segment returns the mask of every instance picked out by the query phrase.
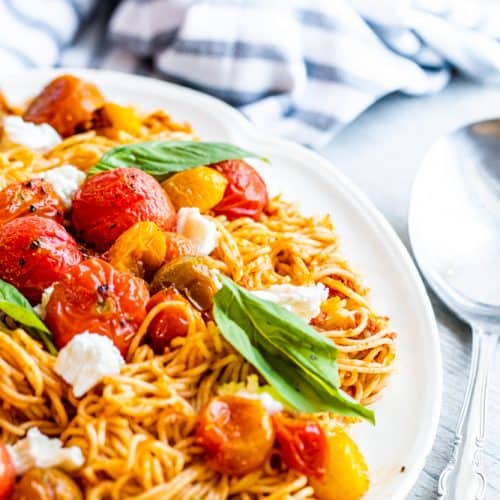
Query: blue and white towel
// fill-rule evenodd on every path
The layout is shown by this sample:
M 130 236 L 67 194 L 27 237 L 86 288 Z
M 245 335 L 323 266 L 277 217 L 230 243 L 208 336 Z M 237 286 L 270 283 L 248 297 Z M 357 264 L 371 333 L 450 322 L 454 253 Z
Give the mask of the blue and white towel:
M 121 0 L 0 0 L 0 71 L 26 66 L 89 66 L 155 75 L 199 89 L 218 97 L 241 109 L 252 121 L 274 133 L 317 147 L 323 145 L 338 131 L 383 95 L 399 90 L 415 96 L 440 90 L 447 84 L 454 70 L 478 80 L 500 81 L 500 0 Z

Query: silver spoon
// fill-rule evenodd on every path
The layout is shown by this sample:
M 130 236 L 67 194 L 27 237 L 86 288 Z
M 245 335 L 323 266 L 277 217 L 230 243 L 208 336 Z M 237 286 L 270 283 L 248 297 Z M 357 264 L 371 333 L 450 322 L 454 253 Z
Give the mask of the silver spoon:
M 440 500 L 479 500 L 485 498 L 486 478 L 480 454 L 485 442 L 488 371 L 500 331 L 500 119 L 471 124 L 439 139 L 428 151 L 414 182 L 410 204 L 409 229 L 413 250 L 419 266 L 431 286 L 450 309 L 471 326 L 473 334 L 472 361 L 464 403 L 459 417 L 451 459 L 439 478 L 438 493 Z

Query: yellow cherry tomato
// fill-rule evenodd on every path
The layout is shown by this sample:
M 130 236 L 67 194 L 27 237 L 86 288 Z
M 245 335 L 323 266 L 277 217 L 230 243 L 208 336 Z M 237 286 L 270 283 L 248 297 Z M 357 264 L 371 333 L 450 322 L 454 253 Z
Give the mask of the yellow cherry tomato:
M 358 500 L 366 493 L 369 487 L 369 478 L 367 465 L 359 449 L 355 443 L 347 434 L 342 427 L 338 426 L 329 433 L 328 442 L 329 451 L 328 456 L 328 464 L 326 473 L 323 478 L 319 479 L 312 477 L 309 478 L 311 484 L 314 489 L 315 493 L 320 500 Z
M 133 135 L 137 135 L 140 131 L 141 123 L 133 107 L 125 107 L 111 102 L 107 102 L 101 107 L 94 111 L 93 119 L 96 129 L 101 133 L 111 138 L 117 138 L 119 131 L 124 131 Z
M 183 207 L 198 207 L 201 213 L 206 212 L 218 204 L 222 200 L 227 185 L 227 181 L 224 175 L 209 167 L 202 166 L 180 172 L 174 175 L 162 183 L 163 187 L 173 203 L 176 209 Z
M 142 221 L 135 224 L 119 236 L 109 250 L 108 257 L 110 264 L 117 269 L 121 271 L 127 271 L 141 278 L 147 278 L 153 275 L 165 260 L 166 252 L 166 240 L 165 235 L 161 229 L 153 222 L 149 221 Z

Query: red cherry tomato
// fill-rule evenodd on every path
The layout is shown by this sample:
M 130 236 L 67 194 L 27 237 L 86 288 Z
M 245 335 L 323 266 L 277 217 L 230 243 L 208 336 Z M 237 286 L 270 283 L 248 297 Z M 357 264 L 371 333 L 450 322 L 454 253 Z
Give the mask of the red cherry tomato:
M 81 80 L 71 75 L 62 75 L 49 83 L 38 96 L 36 96 L 26 110 L 23 117 L 27 121 L 38 123 L 49 123 L 62 137 L 67 137 L 88 128 L 88 124 L 91 120 L 93 111 L 103 105 L 105 101 L 102 95 L 95 85 Z
M 15 219 L 2 226 L 0 232 L 0 278 L 15 286 L 33 304 L 39 303 L 43 290 L 62 277 L 66 271 L 81 261 L 81 255 L 74 240 L 61 225 L 53 220 L 36 216 L 27 216 Z
M 278 413 L 272 417 L 276 438 L 281 447 L 282 458 L 286 465 L 306 475 L 319 478 L 323 477 L 326 471 L 328 463 L 328 442 L 326 434 L 316 419 L 307 416 L 301 417 L 289 417 L 282 413 Z
M 202 409 L 196 428 L 196 437 L 198 444 L 202 446 L 208 456 L 208 464 L 215 470 L 222 473 L 238 475 L 245 474 L 262 466 L 270 452 L 274 442 L 274 434 L 271 420 L 260 400 L 241 397 L 233 395 L 215 397 Z
M 34 179 L 19 183 L 10 184 L 0 192 L 0 225 L 4 224 L 16 218 L 28 215 L 35 215 L 52 219 L 62 224 L 64 217 L 64 206 L 62 201 L 55 192 L 51 184 L 41 179 Z
M 73 200 L 71 220 L 78 236 L 87 243 L 102 251 L 106 250 L 123 232 L 139 221 L 148 221 L 155 222 L 162 230 L 171 230 L 175 223 L 176 214 L 172 204 L 165 192 L 154 178 L 136 168 L 120 168 L 100 173 L 93 176 L 80 187 Z
M 146 304 L 149 299 L 149 292 L 144 281 L 131 275 L 130 273 L 117 271 L 108 263 L 100 259 L 94 258 L 84 261 L 71 269 L 55 286 L 47 305 L 45 322 L 53 333 L 56 346 L 61 349 L 77 334 L 87 331 L 109 337 L 125 357 L 133 337 L 146 315 Z
M 256 170 L 243 160 L 228 160 L 210 165 L 224 175 L 228 181 L 223 198 L 212 210 L 219 215 L 224 215 L 230 220 L 242 217 L 249 217 L 254 219 L 258 219 L 268 204 L 268 195 L 266 186 L 263 180 Z
M 192 242 L 192 241 L 185 237 L 180 234 L 173 232 L 166 232 L 165 234 L 167 251 L 166 252 L 165 262 L 169 262 L 179 257 L 188 255 L 192 256 L 196 255 L 196 251 Z
M 172 304 L 157 314 L 148 326 L 148 342 L 151 346 L 156 354 L 162 354 L 166 348 L 175 337 L 183 337 L 187 336 L 189 328 L 189 322 L 183 309 Z M 179 301 L 188 304 L 186 300 L 176 291 L 172 289 L 164 289 L 152 296 L 146 307 L 148 312 L 160 303 L 165 302 Z
M 5 445 L 0 441 L 0 500 L 9 500 L 13 494 L 15 483 L 15 470 L 10 456 Z

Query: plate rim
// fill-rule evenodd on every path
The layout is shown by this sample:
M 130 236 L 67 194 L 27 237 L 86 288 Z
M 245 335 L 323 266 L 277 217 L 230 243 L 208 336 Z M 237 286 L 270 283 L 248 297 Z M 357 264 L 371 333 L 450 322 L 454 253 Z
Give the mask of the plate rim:
M 390 223 L 370 199 L 351 179 L 324 156 L 293 141 L 270 135 L 260 130 L 239 111 L 218 98 L 206 94 L 202 92 L 157 78 L 119 71 L 85 68 L 63 67 L 65 68 L 29 68 L 6 72 L 0 76 L 0 91 L 3 84 L 18 78 L 27 78 L 31 77 L 51 79 L 59 75 L 68 73 L 97 81 L 101 78 L 115 79 L 123 87 L 131 85 L 126 81 L 136 81 L 138 85 L 142 83 L 149 86 L 166 87 L 189 96 L 201 103 L 205 102 L 209 108 L 215 108 L 226 115 L 242 132 L 254 140 L 272 147 L 290 150 L 302 163 L 314 162 L 314 166 L 335 177 L 336 182 L 340 184 L 352 204 L 357 203 L 361 213 L 372 221 L 387 241 L 389 247 L 384 251 L 392 250 L 407 273 L 422 308 L 423 318 L 429 329 L 429 353 L 437 370 L 434 388 L 434 395 L 432 407 L 432 414 L 428 416 L 429 431 L 420 447 L 421 451 L 415 459 L 413 468 L 406 473 L 397 490 L 393 493 L 392 498 L 405 498 L 417 481 L 434 444 L 438 428 L 442 405 L 443 369 L 441 348 L 437 323 L 430 299 L 416 265 L 409 252 Z

